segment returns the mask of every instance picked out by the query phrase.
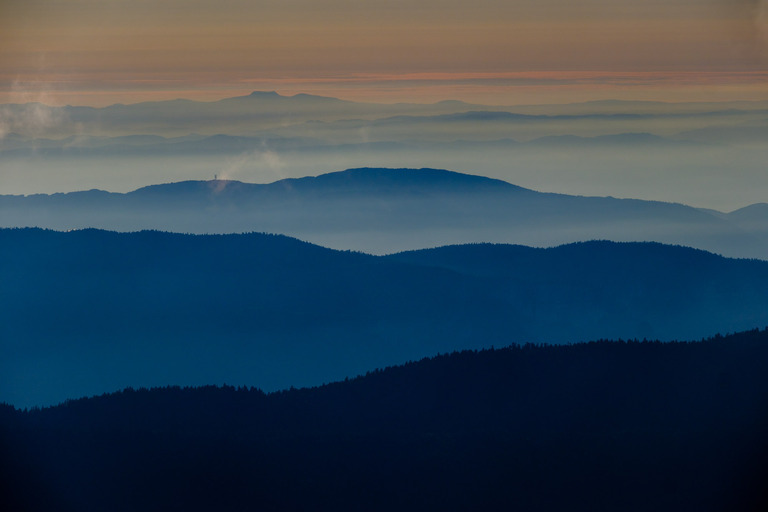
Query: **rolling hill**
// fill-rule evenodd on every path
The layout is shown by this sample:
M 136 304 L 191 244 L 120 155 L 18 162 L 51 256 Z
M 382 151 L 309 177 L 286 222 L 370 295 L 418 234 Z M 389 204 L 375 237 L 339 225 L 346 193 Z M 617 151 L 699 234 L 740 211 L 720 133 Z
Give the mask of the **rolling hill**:
M 191 385 L 223 383 L 256 385 L 268 390 L 321 383 L 440 352 L 522 342 L 562 343 L 601 338 L 695 339 L 717 332 L 730 332 L 768 324 L 768 262 L 728 259 L 694 249 L 643 243 L 588 242 L 547 249 L 487 244 L 443 248 L 381 257 L 332 250 L 278 235 L 187 235 L 157 232 L 118 233 L 94 230 L 59 232 L 34 229 L 0 229 L 0 399 L 19 405 L 47 404 L 128 386 Z

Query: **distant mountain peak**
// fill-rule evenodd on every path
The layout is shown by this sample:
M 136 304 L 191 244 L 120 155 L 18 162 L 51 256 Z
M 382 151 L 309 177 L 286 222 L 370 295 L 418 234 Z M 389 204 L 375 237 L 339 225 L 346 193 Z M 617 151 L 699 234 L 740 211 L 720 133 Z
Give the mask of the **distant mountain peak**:
M 282 106 L 283 104 L 302 103 L 308 103 L 312 104 L 321 102 L 337 104 L 344 103 L 353 103 L 346 100 L 342 100 L 337 98 L 331 97 L 300 93 L 292 95 L 284 95 L 274 91 L 254 91 L 247 95 L 222 99 L 221 102 L 229 102 L 233 101 L 238 102 L 254 100 L 275 101 L 280 101 Z
M 328 173 L 312 177 L 282 180 L 282 183 L 312 187 L 325 187 L 346 191 L 355 190 L 360 192 L 370 190 L 379 193 L 409 190 L 438 191 L 449 191 L 453 190 L 465 192 L 472 189 L 483 189 L 516 190 L 523 191 L 527 190 L 504 181 L 487 177 L 456 172 L 442 169 L 424 168 L 417 169 L 411 168 L 377 168 L 363 167 Z
M 256 98 L 272 98 L 283 97 L 275 91 L 254 91 L 250 93 L 249 97 Z

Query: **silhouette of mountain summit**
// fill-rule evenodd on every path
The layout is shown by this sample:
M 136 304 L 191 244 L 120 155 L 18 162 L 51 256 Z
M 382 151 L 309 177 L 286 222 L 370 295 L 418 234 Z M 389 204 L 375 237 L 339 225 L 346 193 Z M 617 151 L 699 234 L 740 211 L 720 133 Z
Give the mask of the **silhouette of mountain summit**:
M 289 96 L 279 94 L 275 91 L 254 91 L 247 95 L 223 99 L 214 103 L 223 104 L 236 102 L 239 103 L 251 101 L 262 101 L 272 103 L 276 102 L 285 105 L 289 104 L 300 105 L 327 105 L 331 104 L 342 105 L 355 105 L 351 102 L 337 98 L 301 93 Z
M 7 227 L 40 227 L 63 230 L 89 228 L 129 231 L 148 229 L 194 233 L 230 233 L 260 231 L 285 234 L 330 247 L 381 254 L 453 244 L 486 242 L 549 246 L 589 239 L 624 241 L 652 241 L 690 246 L 734 257 L 765 258 L 768 253 L 768 218 L 742 222 L 740 213 L 726 214 L 698 209 L 679 204 L 606 197 L 588 197 L 536 192 L 497 179 L 436 169 L 400 169 L 358 168 L 311 177 L 285 179 L 264 185 L 229 180 L 191 181 L 147 186 L 125 194 L 80 193 L 28 196 L 0 196 L 0 225 Z
M 252 91 L 254 92 L 250 93 L 249 97 L 256 98 L 273 98 L 280 97 L 280 95 L 275 91 Z
M 428 193 L 437 192 L 470 193 L 480 191 L 519 191 L 526 190 L 501 180 L 438 169 L 423 168 L 419 169 L 399 169 L 360 168 L 325 174 L 315 177 L 284 180 L 273 185 L 278 186 L 282 183 L 286 183 L 292 188 L 308 190 L 322 188 L 348 192 L 391 193 L 405 191 Z
M 400 169 L 359 168 L 324 174 L 315 177 L 289 178 L 266 184 L 251 184 L 233 180 L 189 181 L 143 187 L 131 193 L 138 195 L 159 191 L 171 195 L 205 190 L 216 193 L 247 189 L 255 193 L 262 190 L 296 193 L 366 193 L 385 194 L 403 192 L 437 193 L 442 192 L 462 193 L 480 191 L 497 191 L 527 190 L 501 180 L 438 169 Z

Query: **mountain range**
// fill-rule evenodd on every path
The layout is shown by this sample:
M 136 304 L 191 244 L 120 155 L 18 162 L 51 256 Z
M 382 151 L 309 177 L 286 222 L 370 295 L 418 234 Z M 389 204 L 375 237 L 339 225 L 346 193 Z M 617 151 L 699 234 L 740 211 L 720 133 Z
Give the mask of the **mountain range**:
M 521 142 L 510 138 L 494 139 L 490 137 L 471 140 L 452 139 L 446 140 L 404 140 L 400 137 L 370 141 L 328 141 L 315 137 L 283 136 L 276 135 L 266 136 L 207 135 L 191 134 L 185 136 L 168 138 L 155 135 L 129 135 L 112 137 L 72 136 L 61 139 L 33 138 L 28 139 L 12 134 L 0 140 L 0 154 L 7 158 L 32 157 L 85 157 L 130 156 L 137 157 L 229 154 L 265 148 L 275 151 L 287 151 L 303 154 L 356 150 L 398 150 L 402 151 L 467 149 L 482 148 L 529 150 L 540 148 L 615 148 L 657 147 L 662 148 L 695 148 L 703 145 L 692 141 L 659 136 L 648 133 L 619 133 L 588 137 L 569 135 L 544 136 Z
M 74 135 L 73 129 L 89 134 L 96 130 L 107 135 L 124 135 L 135 132 L 183 135 L 195 130 L 204 130 L 261 129 L 277 127 L 290 123 L 299 123 L 316 120 L 331 120 L 392 115 L 440 114 L 453 112 L 457 109 L 483 109 L 488 107 L 455 101 L 440 102 L 432 104 L 389 104 L 359 103 L 328 97 L 305 94 L 283 96 L 273 91 L 255 91 L 249 95 L 229 98 L 211 102 L 203 102 L 180 99 L 167 101 L 145 102 L 126 105 L 117 104 L 104 107 L 66 106 L 57 107 L 36 103 L 1 105 L 0 114 L 6 120 L 8 133 L 31 134 L 28 119 L 37 117 L 46 119 L 45 133 L 49 136 L 61 136 Z
M 267 184 L 254 184 L 231 180 L 188 181 L 143 187 L 128 193 L 113 193 L 97 190 L 52 195 L 0 196 L 0 227 L 40 227 L 61 230 L 92 228 L 123 231 L 151 229 L 201 234 L 210 233 L 268 232 L 285 234 L 328 247 L 382 254 L 444 245 L 485 242 L 548 246 L 584 240 L 649 241 L 690 246 L 732 257 L 767 259 L 768 255 L 768 210 L 763 202 L 729 213 L 695 208 L 679 204 L 608 197 L 589 197 L 537 192 L 501 180 L 434 169 L 389 169 L 361 168 L 297 179 L 285 179 Z
M 150 231 L 123 233 L 94 230 L 60 232 L 37 229 L 3 229 L 0 238 L 0 400 L 19 405 L 51 404 L 73 397 L 95 394 L 128 386 L 193 385 L 222 383 L 255 385 L 268 390 L 316 384 L 447 351 L 531 342 L 563 343 L 602 338 L 696 339 L 717 332 L 731 332 L 768 324 L 768 261 L 729 259 L 694 249 L 650 243 L 588 242 L 547 249 L 491 244 L 465 245 L 380 256 L 328 249 L 276 234 L 188 235 Z
M 346 125 L 372 121 L 373 125 L 411 123 L 441 123 L 445 121 L 578 121 L 584 118 L 602 117 L 608 120 L 655 118 L 716 118 L 764 119 L 768 106 L 765 102 L 667 103 L 616 101 L 591 102 L 560 105 L 535 105 L 505 106 L 472 104 L 459 101 L 444 101 L 428 104 L 406 103 L 386 104 L 355 102 L 329 97 L 306 94 L 284 96 L 272 91 L 255 91 L 248 95 L 207 102 L 180 99 L 174 100 L 111 105 L 104 107 L 66 106 L 50 106 L 38 103 L 0 105 L 0 115 L 5 133 L 16 133 L 26 137 L 40 135 L 58 138 L 80 134 L 128 135 L 138 133 L 177 136 L 196 131 L 207 134 L 276 129 L 290 125 L 301 125 L 308 122 L 340 123 Z M 696 122 L 698 128 L 707 127 Z

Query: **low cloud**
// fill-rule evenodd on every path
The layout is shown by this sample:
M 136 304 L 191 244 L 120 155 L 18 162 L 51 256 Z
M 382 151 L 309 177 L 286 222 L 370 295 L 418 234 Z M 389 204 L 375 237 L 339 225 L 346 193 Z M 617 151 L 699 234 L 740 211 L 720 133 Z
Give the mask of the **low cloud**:
M 236 180 L 261 181 L 265 179 L 272 180 L 281 179 L 285 177 L 284 169 L 285 165 L 279 154 L 273 150 L 269 149 L 266 147 L 255 149 L 245 152 L 233 157 L 227 158 L 226 164 L 217 175 L 218 179 L 223 180 Z
M 17 104 L 0 105 L 0 140 L 13 132 L 22 136 L 35 138 L 55 135 L 57 130 L 62 127 L 68 127 L 70 130 L 72 126 L 65 110 L 61 108 L 48 106 L 50 95 L 47 91 L 34 89 L 21 82 L 14 82 L 12 86 L 12 92 L 19 100 Z

